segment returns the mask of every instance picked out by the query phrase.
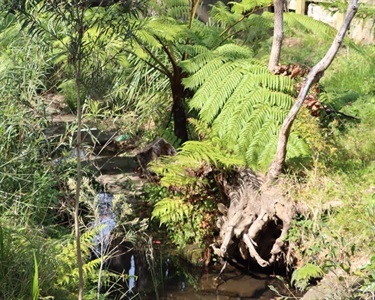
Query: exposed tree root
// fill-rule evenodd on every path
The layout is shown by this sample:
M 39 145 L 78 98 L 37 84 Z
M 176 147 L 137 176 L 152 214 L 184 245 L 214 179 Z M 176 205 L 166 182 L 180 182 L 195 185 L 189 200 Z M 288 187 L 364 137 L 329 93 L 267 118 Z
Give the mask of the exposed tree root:
M 228 249 L 232 249 L 235 242 L 242 257 L 247 260 L 250 257 L 262 267 L 266 267 L 280 259 L 280 257 L 286 254 L 285 240 L 292 221 L 296 217 L 298 212 L 301 210 L 296 203 L 286 200 L 283 196 L 279 187 L 275 185 L 264 183 L 249 169 L 239 169 L 237 178 L 232 178 L 230 182 L 224 182 L 224 189 L 228 196 L 230 203 L 229 207 L 225 207 L 222 203 L 219 207 L 219 210 L 223 215 L 219 217 L 217 224 L 220 230 L 220 238 L 219 245 L 213 246 L 214 252 L 219 256 L 225 258 L 231 257 L 232 253 L 228 253 Z

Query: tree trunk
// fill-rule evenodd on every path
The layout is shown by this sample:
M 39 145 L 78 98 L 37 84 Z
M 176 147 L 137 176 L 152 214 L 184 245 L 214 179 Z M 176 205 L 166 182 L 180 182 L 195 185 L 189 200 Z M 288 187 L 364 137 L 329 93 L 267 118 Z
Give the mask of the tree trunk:
M 84 286 L 83 260 L 82 256 L 81 237 L 79 222 L 80 207 L 79 209 L 82 177 L 82 164 L 81 160 L 82 146 L 82 108 L 81 103 L 82 71 L 83 39 L 83 30 L 79 30 L 75 41 L 76 43 L 76 48 L 72 47 L 71 52 L 73 59 L 72 64 L 73 64 L 76 89 L 77 115 L 77 140 L 76 144 L 77 158 L 77 175 L 75 199 L 74 212 L 74 226 L 76 246 L 76 250 L 78 274 L 78 300 L 83 300 Z M 85 10 L 79 8 L 78 2 L 76 1 L 73 8 L 74 12 L 71 14 L 76 16 L 75 22 L 76 27 L 83 28 Z
M 358 6 L 358 0 L 351 0 L 343 23 L 336 36 L 331 46 L 322 60 L 311 69 L 304 82 L 297 99 L 283 123 L 279 134 L 279 138 L 275 158 L 269 168 L 267 176 L 268 180 L 273 181 L 279 176 L 283 169 L 285 163 L 287 143 L 292 125 L 300 109 L 311 86 L 319 81 L 324 74 L 325 70 L 329 67 L 336 55 L 343 41 L 345 34 L 349 27 L 352 20 L 357 12 Z
M 171 80 L 171 85 L 173 101 L 172 112 L 174 123 L 174 133 L 179 140 L 183 143 L 188 140 L 187 121 L 186 109 L 184 101 L 186 97 L 186 93 L 185 89 L 182 84 L 183 75 L 179 69 L 177 73 L 176 70 Z
M 283 38 L 283 16 L 284 0 L 275 0 L 274 3 L 274 30 L 272 47 L 269 61 L 269 65 L 268 67 L 271 72 L 274 72 L 275 69 L 279 63 L 280 57 Z
M 325 71 L 329 66 L 337 53 L 346 32 L 357 10 L 357 0 L 351 0 L 343 25 L 338 32 L 332 45 L 325 56 L 317 65 L 312 68 L 303 85 L 297 100 L 284 122 L 281 129 L 276 156 L 265 178 L 261 178 L 248 169 L 237 169 L 237 174 L 229 179 L 223 181 L 223 189 L 229 200 L 229 207 L 222 204 L 218 208 L 222 215 L 218 217 L 217 225 L 220 230 L 220 237 L 217 244 L 212 248 L 219 257 L 226 258 L 232 258 L 234 251 L 238 251 L 245 260 L 252 259 L 264 268 L 277 261 L 287 264 L 286 257 L 287 250 L 286 237 L 292 221 L 297 215 L 306 211 L 303 205 L 285 198 L 279 186 L 275 184 L 275 180 L 281 172 L 285 161 L 286 147 L 292 124 L 300 108 L 311 85 L 319 81 Z

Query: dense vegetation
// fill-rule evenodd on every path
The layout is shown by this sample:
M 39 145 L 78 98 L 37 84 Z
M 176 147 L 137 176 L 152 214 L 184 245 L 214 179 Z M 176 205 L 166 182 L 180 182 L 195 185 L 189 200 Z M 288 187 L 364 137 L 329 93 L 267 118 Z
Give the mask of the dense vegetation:
M 123 136 L 138 137 L 143 145 L 162 136 L 179 149 L 178 156 L 159 159 L 152 168 L 162 180 L 146 185 L 143 196 L 153 205 L 152 222 L 158 220 L 172 242 L 180 249 L 193 244 L 203 251 L 197 263 L 208 263 L 216 258 L 208 255 L 211 243 L 215 242 L 217 208 L 219 203 L 225 202 L 221 178 L 230 176 L 238 166 L 250 167 L 256 172 L 264 171 L 273 159 L 280 126 L 293 103 L 303 77 L 273 75 L 267 69 L 272 35 L 273 13 L 254 14 L 258 9 L 270 5 L 272 1 L 240 1 L 230 7 L 219 2 L 212 8 L 210 22 L 204 23 L 196 17 L 200 1 L 105 1 L 90 5 L 85 1 L 4 1 L 0 2 L 0 284 L 0 299 L 76 299 L 78 294 L 79 270 L 76 261 L 77 242 L 74 238 L 74 218 L 83 233 L 80 238 L 85 287 L 83 299 L 106 299 L 107 295 L 101 287 L 119 279 L 119 275 L 102 270 L 104 257 L 91 260 L 90 249 L 94 232 L 89 227 L 96 209 L 91 200 L 97 193 L 91 181 L 91 170 L 77 168 L 76 157 L 67 151 L 77 147 L 76 130 L 93 124 L 100 128 L 114 127 Z M 309 96 L 296 121 L 290 137 L 285 174 L 281 185 L 290 199 L 305 204 L 306 210 L 294 223 L 287 237 L 291 283 L 294 288 L 304 291 L 311 281 L 330 273 L 337 277 L 336 297 L 371 299 L 375 292 L 375 65 L 374 45 L 362 46 L 347 40 L 335 61 Z M 336 30 L 304 16 L 285 14 L 285 37 L 280 63 L 287 69 L 310 68 L 323 57 Z M 51 136 L 48 132 L 52 124 L 49 102 L 57 95 L 63 95 L 66 110 L 79 116 L 63 134 Z M 128 224 L 129 214 L 118 224 L 130 242 L 142 224 Z M 123 202 L 121 213 L 129 213 L 129 207 Z

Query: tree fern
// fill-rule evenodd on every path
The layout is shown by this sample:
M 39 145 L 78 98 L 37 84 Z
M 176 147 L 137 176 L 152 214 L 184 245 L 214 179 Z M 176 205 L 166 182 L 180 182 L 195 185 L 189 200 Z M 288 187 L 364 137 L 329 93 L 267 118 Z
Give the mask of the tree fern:
M 212 50 L 203 47 L 201 53 L 188 60 L 181 63 L 185 71 L 189 73 L 193 73 L 195 77 L 199 78 L 199 74 L 194 74 L 203 67 L 206 67 L 212 60 L 217 59 L 216 63 L 221 65 L 222 64 L 229 61 L 232 61 L 237 58 L 239 59 L 242 58 L 247 59 L 252 57 L 252 50 L 248 47 L 239 46 L 234 44 L 227 44 Z M 188 82 L 184 84 L 190 88 L 195 88 L 200 85 L 204 82 L 205 76 L 204 76 L 195 83 L 194 79 L 190 78 Z
M 215 202 L 219 200 L 218 191 L 218 185 L 220 185 L 220 179 L 215 178 L 223 176 L 224 170 L 229 170 L 238 165 L 244 165 L 244 160 L 233 153 L 228 151 L 220 139 L 211 134 L 211 130 L 205 123 L 198 120 L 189 121 L 194 125 L 202 141 L 189 141 L 184 143 L 182 148 L 178 150 L 178 155 L 170 157 L 162 157 L 151 163 L 151 169 L 161 176 L 160 184 L 168 189 L 173 196 L 169 195 L 160 201 L 156 203 L 151 217 L 159 219 L 161 224 L 166 224 L 170 237 L 177 246 L 182 247 L 189 243 L 201 243 L 207 240 L 212 233 L 213 219 L 213 215 L 216 214 L 216 206 Z M 217 170 L 221 170 L 219 176 Z
M 226 44 L 209 53 L 204 52 L 196 57 L 184 63 L 184 67 L 188 71 L 197 70 L 190 77 L 185 79 L 184 83 L 186 87 L 197 90 L 189 104 L 191 108 L 197 110 L 202 121 L 212 126 L 213 131 L 223 142 L 228 147 L 245 158 L 247 164 L 255 168 L 266 168 L 274 154 L 270 149 L 274 149 L 278 138 L 278 131 L 290 108 L 294 102 L 294 82 L 286 76 L 277 76 L 270 73 L 265 65 L 252 58 L 251 52 L 242 47 L 231 44 Z M 308 146 L 296 135 L 292 135 L 291 145 L 299 145 L 299 147 L 294 146 L 288 157 L 305 156 L 308 152 Z
M 219 1 L 212 7 L 210 15 L 216 23 L 225 28 L 238 21 L 238 16 L 234 15 L 230 10 L 229 6 L 220 1 Z
M 215 138 L 214 140 L 201 142 L 199 141 L 192 141 L 186 142 L 179 153 L 180 155 L 188 157 L 198 162 L 203 161 L 210 163 L 217 167 L 230 167 L 234 165 L 242 165 L 244 162 L 238 157 L 229 153 L 226 153 L 224 147 L 220 147 L 219 141 L 215 142 Z
M 197 19 L 192 20 L 192 28 L 188 31 L 189 37 L 189 41 L 190 39 L 192 45 L 201 45 L 206 47 L 212 49 L 216 47 L 221 43 L 223 43 L 223 38 L 221 35 L 223 30 L 219 26 L 215 26 L 210 23 L 204 23 Z
M 200 108 L 200 115 L 201 119 L 210 123 L 217 115 L 235 89 L 237 85 L 241 80 L 243 74 L 239 68 L 239 63 L 226 63 L 216 70 L 212 72 L 213 76 L 209 77 L 201 88 L 197 92 L 191 103 L 191 107 L 196 108 Z

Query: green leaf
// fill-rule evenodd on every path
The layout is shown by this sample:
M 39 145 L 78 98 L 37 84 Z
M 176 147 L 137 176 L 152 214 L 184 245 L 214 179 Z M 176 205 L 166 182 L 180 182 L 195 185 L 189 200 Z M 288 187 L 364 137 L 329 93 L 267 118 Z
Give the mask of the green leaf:
M 232 44 L 226 44 L 210 52 L 204 52 L 198 56 L 185 62 L 186 69 L 194 73 L 184 80 L 184 86 L 197 90 L 188 105 L 193 109 L 198 110 L 200 120 L 212 127 L 212 136 L 218 136 L 222 144 L 226 146 L 227 150 L 232 151 L 245 158 L 247 165 L 257 169 L 265 169 L 271 162 L 275 153 L 279 130 L 281 125 L 294 102 L 294 85 L 292 80 L 285 76 L 277 76 L 269 72 L 267 66 L 252 58 L 252 54 L 242 47 Z M 297 135 L 291 135 L 288 151 L 288 158 L 305 156 L 309 151 L 308 144 Z
M 117 137 L 116 137 L 115 141 L 118 142 L 124 141 L 129 139 L 131 137 L 127 134 L 123 134 L 121 135 Z
M 39 298 L 39 278 L 38 271 L 39 267 L 38 266 L 38 262 L 36 257 L 35 252 L 33 252 L 34 264 L 34 273 L 32 287 L 32 299 L 34 300 L 38 300 Z
M 306 264 L 300 268 L 295 270 L 292 275 L 291 282 L 293 284 L 302 291 L 305 290 L 308 285 L 309 280 L 314 279 L 321 278 L 324 274 L 324 272 L 320 267 L 310 263 Z

